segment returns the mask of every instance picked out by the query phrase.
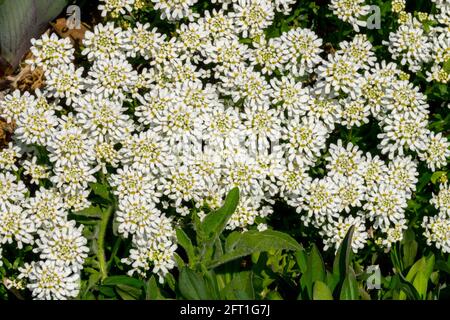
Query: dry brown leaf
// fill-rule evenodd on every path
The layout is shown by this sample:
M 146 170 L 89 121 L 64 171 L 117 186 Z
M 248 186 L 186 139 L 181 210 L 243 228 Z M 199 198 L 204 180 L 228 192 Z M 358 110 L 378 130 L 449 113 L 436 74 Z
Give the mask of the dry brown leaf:
M 12 135 L 14 131 L 15 126 L 14 123 L 8 123 L 4 120 L 0 118 L 0 149 L 7 145 L 10 140 Z
M 65 18 L 58 18 L 55 23 L 51 22 L 51 24 L 54 30 L 60 37 L 65 38 L 69 37 L 73 45 L 81 45 L 85 32 L 89 29 L 85 23 L 81 23 L 80 29 L 69 29 L 67 26 L 67 19 Z

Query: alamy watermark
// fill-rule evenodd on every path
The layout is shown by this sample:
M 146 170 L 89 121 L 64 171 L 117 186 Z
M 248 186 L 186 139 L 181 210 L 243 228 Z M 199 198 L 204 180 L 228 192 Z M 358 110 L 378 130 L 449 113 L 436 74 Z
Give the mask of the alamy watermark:
M 81 29 L 81 10 L 79 6 L 75 5 L 71 5 L 67 7 L 66 14 L 67 16 L 66 25 L 68 29 Z
M 366 24 L 367 22 L 367 28 L 371 30 L 374 29 L 381 29 L 381 10 L 379 6 L 375 5 L 371 5 L 370 8 L 370 14 L 371 14 L 367 19 Z
M 381 289 L 381 272 L 379 266 L 380 265 L 370 265 L 372 266 L 368 266 L 366 270 L 366 274 L 370 276 L 366 280 L 367 289 L 370 290 L 377 289 L 377 290 Z

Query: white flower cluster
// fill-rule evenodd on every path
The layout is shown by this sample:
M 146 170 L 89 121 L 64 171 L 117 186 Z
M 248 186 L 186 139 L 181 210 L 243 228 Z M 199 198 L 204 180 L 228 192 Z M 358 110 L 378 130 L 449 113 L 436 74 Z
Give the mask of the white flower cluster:
M 433 194 L 433 198 L 430 201 L 438 211 L 437 216 L 425 216 L 422 225 L 425 230 L 424 234 L 427 240 L 428 245 L 434 245 L 445 253 L 450 253 L 450 188 L 447 182 L 446 184 L 441 184 L 438 194 Z
M 365 19 L 370 11 L 370 6 L 366 4 L 366 0 L 331 0 L 329 7 L 337 17 L 343 21 L 351 24 L 355 31 L 359 32 L 361 27 L 366 27 L 367 23 Z
M 394 10 L 399 16 L 399 27 L 395 32 L 391 32 L 387 44 L 392 55 L 393 59 L 398 59 L 402 65 L 406 65 L 411 72 L 425 71 L 426 76 L 426 80 L 430 82 L 434 81 L 445 84 L 450 81 L 450 3 L 447 1 L 435 1 L 438 13 L 432 14 L 418 12 L 417 17 L 412 14 L 405 11 L 405 0 L 392 1 Z
M 38 256 L 40 260 L 27 263 L 19 269 L 20 273 L 16 279 L 11 279 L 11 285 L 19 289 L 26 285 L 32 292 L 34 298 L 41 299 L 63 299 L 77 297 L 80 284 L 80 273 L 88 252 L 87 241 L 82 234 L 83 226 L 76 226 L 74 221 L 68 219 L 69 208 L 64 200 L 64 194 L 54 188 L 45 188 L 39 185 L 31 197 L 30 191 L 19 178 L 20 174 L 16 164 L 20 161 L 25 169 L 24 176 L 31 177 L 31 183 L 38 184 L 41 180 L 49 177 L 49 169 L 36 163 L 36 156 L 30 161 L 20 159 L 28 153 L 17 134 L 17 146 L 10 143 L 8 147 L 0 151 L 1 166 L 0 179 L 0 244 L 8 248 L 12 243 L 19 249 L 29 245 Z M 30 97 L 24 95 L 27 108 L 32 108 L 36 107 Z
M 77 294 L 77 277 L 87 253 L 81 227 L 67 220 L 67 211 L 75 212 L 89 207 L 90 184 L 105 176 L 119 202 L 115 214 L 119 235 L 132 240 L 132 249 L 123 262 L 130 265 L 130 273 L 145 276 L 149 270 L 162 278 L 175 264 L 176 239 L 174 229 L 179 217 L 186 216 L 194 206 L 202 219 L 205 210 L 218 209 L 230 188 L 239 187 L 242 199 L 226 228 L 245 230 L 255 224 L 259 230 L 267 229 L 266 218 L 273 213 L 272 204 L 279 198 L 295 208 L 303 222 L 318 229 L 327 248 L 337 248 L 351 225 L 356 226 L 352 247 L 355 252 L 365 246 L 369 237 L 385 248 L 401 239 L 407 226 L 406 207 L 414 192 L 418 174 L 416 157 L 433 171 L 446 165 L 450 152 L 447 138 L 428 129 L 428 106 L 426 98 L 394 63 L 378 61 L 366 36 L 359 34 L 350 41 L 341 42 L 337 51 L 323 59 L 322 40 L 310 29 L 294 28 L 270 40 L 264 36 L 264 29 L 271 25 L 276 12 L 289 13 L 293 0 L 222 0 L 222 9 L 193 14 L 191 8 L 196 1 L 151 0 L 163 17 L 172 20 L 188 18 L 170 37 L 147 24 L 138 24 L 125 30 L 110 22 L 98 25 L 85 35 L 82 54 L 91 66 L 86 69 L 74 67 L 74 50 L 68 40 L 46 35 L 33 42 L 31 65 L 44 68 L 46 88 L 33 94 L 13 92 L 0 102 L 0 117 L 16 124 L 14 142 L 0 153 L 0 236 L 3 243 L 34 244 L 43 261 L 24 266 L 21 274 L 36 298 L 71 298 Z M 376 120 L 382 131 L 378 136 L 380 155 L 363 152 L 357 145 L 334 138 L 336 131 L 362 126 Z M 129 11 L 134 1 L 104 1 L 100 7 L 104 15 Z M 38 185 L 40 189 L 30 194 L 20 176 L 16 163 L 20 160 L 25 168 L 22 179 Z M 355 1 L 331 1 L 338 11 L 347 7 Z M 51 167 L 44 166 L 37 150 L 47 151 Z M 432 226 L 424 221 L 425 231 L 442 238 Z M 44 189 L 42 181 L 46 181 L 53 187 Z M 239 40 L 251 37 L 250 43 Z M 364 13 L 357 10 L 355 18 Z

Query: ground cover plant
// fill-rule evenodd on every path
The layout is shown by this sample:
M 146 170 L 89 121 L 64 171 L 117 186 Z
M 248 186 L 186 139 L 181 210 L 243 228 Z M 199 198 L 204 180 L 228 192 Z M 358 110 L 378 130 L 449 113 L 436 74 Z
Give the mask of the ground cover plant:
M 449 297 L 450 251 L 450 212 L 449 157 L 450 5 L 449 1 L 359 0 L 304 1 L 286 0 L 102 0 L 98 2 L 77 1 L 86 22 L 78 34 L 53 22 L 51 30 L 30 41 L 30 50 L 19 67 L 39 76 L 39 86 L 13 81 L 0 96 L 2 131 L 0 157 L 0 297 L 4 299 L 444 299 Z

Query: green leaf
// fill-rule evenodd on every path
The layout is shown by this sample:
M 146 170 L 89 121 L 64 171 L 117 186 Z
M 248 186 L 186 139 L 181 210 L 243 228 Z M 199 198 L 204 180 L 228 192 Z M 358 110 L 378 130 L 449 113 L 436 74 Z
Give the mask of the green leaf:
M 305 285 L 307 289 L 308 295 L 311 298 L 313 298 L 313 285 L 316 280 L 322 281 L 326 281 L 326 275 L 325 266 L 321 255 L 316 245 L 313 244 L 312 248 L 307 260 L 307 268 L 306 273 L 302 276 L 301 280 Z
M 225 298 L 229 300 L 255 300 L 255 295 L 253 281 L 253 272 L 249 271 L 243 271 L 234 274 L 231 282 L 227 285 L 223 291 Z
M 103 284 L 104 285 L 110 285 L 112 286 L 117 285 L 125 285 L 133 287 L 138 288 L 144 287 L 145 283 L 141 280 L 127 276 L 123 275 L 119 275 L 115 276 L 111 276 L 104 279 Z
M 186 253 L 188 257 L 189 262 L 190 266 L 196 260 L 195 257 L 195 249 L 190 238 L 188 236 L 181 228 L 177 228 L 176 232 L 178 244 L 182 246 Z
M 201 224 L 201 228 L 207 238 L 206 241 L 214 243 L 215 241 L 224 230 L 228 221 L 237 208 L 239 201 L 239 192 L 238 188 L 233 188 L 228 194 L 226 198 L 223 206 L 217 210 L 210 213 L 206 215 Z
M 429 258 L 423 257 L 414 264 L 411 268 L 406 277 L 407 281 L 413 284 L 414 287 L 417 291 L 421 299 L 425 299 L 427 294 L 428 282 L 431 276 L 434 266 L 435 258 L 433 254 Z
M 446 73 L 450 73 L 450 59 L 446 61 L 443 65 L 443 69 Z
M 415 260 L 417 254 L 418 244 L 416 240 L 415 242 L 415 235 L 413 230 L 412 229 L 408 229 L 405 233 L 403 243 L 403 264 L 404 268 L 407 268 L 413 264 Z
M 413 300 L 420 300 L 420 296 L 415 287 L 409 282 L 400 274 L 399 274 L 395 276 L 399 277 L 398 278 L 398 287 L 401 291 L 398 299 L 402 300 L 407 297 L 408 299 Z M 406 297 L 402 297 L 402 296 L 406 294 Z
M 205 300 L 210 299 L 205 281 L 201 275 L 186 267 L 181 269 L 179 277 L 179 289 L 183 297 L 189 300 Z
M 142 290 L 139 289 L 133 286 L 128 285 L 124 284 L 119 284 L 117 285 L 116 285 L 115 289 L 118 295 L 124 300 L 136 300 L 140 298 L 142 294 Z
M 162 295 L 157 283 L 157 282 L 153 274 L 147 282 L 145 289 L 146 296 L 145 297 L 146 300 L 161 300 L 165 299 L 163 295 Z
M 262 232 L 254 231 L 249 231 L 242 233 L 234 232 L 230 234 L 226 240 L 225 247 L 225 251 L 224 255 L 208 264 L 208 268 L 213 268 L 238 258 L 243 257 L 258 252 L 274 250 L 294 250 L 292 251 L 302 250 L 301 245 L 296 242 L 293 238 L 286 234 L 281 232 L 270 230 L 266 230 Z
M 352 251 L 351 244 L 354 230 L 354 226 L 351 226 L 348 231 L 346 235 L 338 249 L 333 265 L 333 273 L 339 277 L 339 281 L 343 281 L 348 271 L 350 264 Z
M 446 176 L 447 174 L 447 172 L 445 171 L 437 171 L 433 173 L 431 177 L 431 181 L 433 184 L 437 184 L 436 183 L 442 176 Z
M 80 211 L 74 212 L 75 215 L 88 217 L 97 218 L 101 218 L 102 216 L 103 211 L 102 210 L 99 206 L 91 206 L 87 208 Z
M 100 183 L 91 183 L 90 186 L 94 194 L 102 198 L 103 199 L 110 201 L 111 200 L 110 193 L 107 186 L 104 185 Z
M 332 292 L 331 291 L 325 283 L 319 280 L 314 281 L 313 295 L 313 299 L 316 300 L 333 300 Z
M 436 269 L 446 272 L 448 274 L 450 274 L 450 265 L 448 265 L 445 261 L 441 260 L 437 260 L 439 261 L 436 261 Z
M 353 268 L 349 267 L 344 280 L 343 283 L 340 293 L 340 300 L 356 300 L 359 298 L 359 294 L 358 283 L 357 284 L 355 273 L 354 274 Z
M 113 287 L 109 286 L 100 286 L 99 288 L 99 292 L 105 296 L 109 298 L 113 298 L 117 296 L 116 292 Z

